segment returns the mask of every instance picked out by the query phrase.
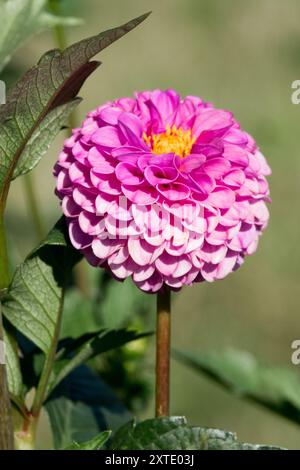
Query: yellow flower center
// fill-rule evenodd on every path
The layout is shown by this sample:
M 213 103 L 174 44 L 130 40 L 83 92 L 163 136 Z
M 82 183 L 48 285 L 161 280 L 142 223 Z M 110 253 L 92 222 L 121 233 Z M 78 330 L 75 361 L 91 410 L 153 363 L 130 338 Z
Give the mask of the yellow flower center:
M 196 138 L 192 136 L 191 130 L 184 130 L 173 125 L 172 128 L 170 126 L 166 126 L 166 132 L 159 134 L 153 134 L 149 136 L 144 132 L 143 137 L 144 141 L 152 148 L 152 152 L 158 155 L 168 153 L 174 153 L 182 158 L 184 158 L 190 154 L 193 146 L 195 142 Z

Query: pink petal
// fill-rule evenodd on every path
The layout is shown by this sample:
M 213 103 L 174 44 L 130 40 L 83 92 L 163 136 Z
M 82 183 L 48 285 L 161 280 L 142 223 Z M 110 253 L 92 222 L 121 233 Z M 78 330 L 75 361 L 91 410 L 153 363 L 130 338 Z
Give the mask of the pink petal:
M 137 264 L 141 266 L 145 266 L 152 263 L 151 262 L 151 261 L 153 253 L 153 247 L 152 247 L 142 239 L 135 237 L 130 237 L 128 240 L 128 247 L 129 253 L 132 258 Z
M 104 174 L 110 174 L 114 173 L 115 169 L 115 167 L 114 162 L 112 158 L 102 154 L 100 152 L 96 147 L 93 147 L 89 150 L 88 155 L 88 160 L 91 166 L 98 172 Z
M 93 143 L 94 143 L 98 145 L 111 148 L 115 147 L 119 147 L 122 143 L 120 140 L 119 132 L 117 128 L 112 126 L 105 126 L 100 128 L 93 134 L 91 138 Z
M 137 166 L 127 162 L 122 162 L 117 165 L 117 166 L 115 171 L 116 175 L 120 182 L 126 185 L 139 185 L 143 180 L 143 174 L 142 174 Z
M 178 176 L 178 171 L 173 167 L 161 167 L 153 165 L 149 165 L 145 170 L 145 177 L 149 183 L 153 186 L 155 186 L 158 184 L 164 184 L 172 182 L 176 180 Z
M 90 190 L 86 189 L 83 187 L 76 187 L 73 191 L 73 198 L 76 204 L 77 204 L 83 209 L 89 212 L 95 212 L 95 202 L 96 196 Z
M 160 290 L 163 284 L 163 280 L 160 274 L 156 271 L 152 274 L 152 276 L 151 277 L 144 281 L 140 282 L 136 282 L 137 286 L 142 290 L 148 292 L 154 293 Z
M 73 198 L 70 196 L 65 196 L 63 199 L 62 203 L 62 207 L 64 215 L 68 217 L 76 217 L 80 214 L 81 210 L 80 206 L 79 206 L 75 203 Z
M 69 233 L 70 239 L 73 245 L 76 249 L 82 249 L 87 247 L 91 245 L 93 238 L 90 236 L 86 234 L 81 230 L 77 221 L 71 221 L 69 224 Z
M 223 156 L 231 162 L 235 164 L 243 167 L 247 167 L 249 162 L 248 156 L 246 151 L 242 149 L 242 148 L 235 145 L 225 145 L 224 150 Z
M 214 189 L 216 185 L 215 180 L 205 173 L 201 171 L 195 170 L 189 175 L 190 180 L 193 182 L 193 188 L 195 191 L 199 191 L 203 194 L 205 195 L 211 193 Z
M 82 211 L 79 216 L 78 220 L 79 224 L 80 227 L 83 232 L 92 236 L 98 235 L 104 231 L 105 229 L 105 220 L 89 212 Z
M 205 172 L 211 177 L 217 179 L 221 178 L 230 168 L 230 163 L 226 160 L 223 158 L 213 158 L 206 160 L 206 162 L 202 165 L 201 169 Z
M 188 198 L 190 194 L 190 190 L 187 185 L 180 183 L 175 182 L 177 183 L 166 184 L 162 185 L 163 184 L 158 184 L 157 186 L 157 190 L 165 197 L 170 200 L 175 201 L 183 200 Z
M 108 105 L 104 107 L 100 110 L 98 115 L 100 119 L 104 121 L 108 124 L 115 125 L 118 123 L 118 119 L 122 111 L 120 108 Z
M 156 202 L 158 198 L 157 192 L 156 191 L 153 187 L 149 186 L 148 187 L 144 185 L 140 186 L 130 186 L 122 185 L 122 190 L 124 195 L 132 202 L 138 204 L 152 204 Z
M 243 171 L 238 169 L 234 170 L 233 170 L 226 174 L 223 178 L 223 182 L 227 185 L 234 187 L 239 187 L 243 185 L 245 181 L 245 175 Z
M 91 181 L 94 186 L 94 187 L 103 192 L 112 195 L 117 195 L 121 194 L 121 190 L 119 181 L 113 176 L 115 175 L 104 175 L 97 172 L 96 170 L 92 169 L 90 173 L 91 177 Z
M 168 253 L 164 252 L 155 262 L 156 269 L 163 275 L 166 276 L 172 276 L 175 271 L 178 265 L 178 259 L 174 256 L 169 255 Z
M 182 160 L 181 159 L 180 171 L 184 173 L 189 173 L 195 169 L 199 168 L 205 161 L 206 160 L 206 156 L 202 154 L 191 154 Z
M 174 272 L 173 273 L 173 277 L 176 278 L 183 276 L 188 273 L 191 269 L 192 268 L 192 264 L 188 257 L 183 257 L 179 259 L 177 266 Z
M 141 266 L 143 267 L 139 267 L 134 271 L 133 276 L 133 280 L 136 282 L 141 282 L 145 281 L 150 278 L 153 274 L 155 270 L 154 266 Z
M 235 199 L 235 195 L 233 191 L 228 188 L 220 186 L 217 186 L 212 193 L 209 194 L 208 198 L 208 202 L 214 206 L 218 208 L 228 208 L 234 203 Z

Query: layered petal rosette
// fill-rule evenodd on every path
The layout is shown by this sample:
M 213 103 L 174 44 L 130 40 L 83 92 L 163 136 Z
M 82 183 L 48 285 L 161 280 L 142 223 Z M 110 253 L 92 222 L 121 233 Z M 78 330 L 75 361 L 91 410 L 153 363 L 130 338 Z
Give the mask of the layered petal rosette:
M 134 98 L 125 98 L 107 103 L 88 114 L 81 127 L 73 130 L 72 136 L 65 141 L 64 148 L 55 166 L 56 192 L 61 201 L 63 213 L 66 217 L 72 244 L 81 251 L 92 265 L 108 268 L 119 281 L 131 276 L 136 285 L 144 291 L 156 292 L 166 285 L 174 289 L 197 282 L 221 279 L 241 265 L 245 256 L 256 251 L 259 236 L 267 224 L 269 215 L 266 203 L 269 199 L 269 190 L 266 176 L 270 174 L 270 169 L 252 137 L 241 128 L 230 112 L 218 109 L 192 95 L 182 99 L 174 90 L 138 92 Z

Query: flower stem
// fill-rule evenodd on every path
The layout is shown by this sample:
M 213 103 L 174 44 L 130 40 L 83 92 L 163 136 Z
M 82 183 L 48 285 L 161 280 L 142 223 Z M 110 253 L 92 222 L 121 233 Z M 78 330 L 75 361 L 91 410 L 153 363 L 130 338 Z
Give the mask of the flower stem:
M 169 405 L 170 383 L 170 343 L 171 321 L 171 295 L 170 290 L 166 288 L 165 290 L 158 293 L 157 296 L 157 319 L 156 342 L 156 417 L 165 416 L 169 416 Z

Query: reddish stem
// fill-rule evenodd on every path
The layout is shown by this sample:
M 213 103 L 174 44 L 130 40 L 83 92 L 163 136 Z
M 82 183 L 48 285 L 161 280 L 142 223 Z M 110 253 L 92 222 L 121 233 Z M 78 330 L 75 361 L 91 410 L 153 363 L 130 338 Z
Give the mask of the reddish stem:
M 156 343 L 156 415 L 157 417 L 169 415 L 170 375 L 170 342 L 171 320 L 171 297 L 169 288 L 157 294 L 157 320 Z

